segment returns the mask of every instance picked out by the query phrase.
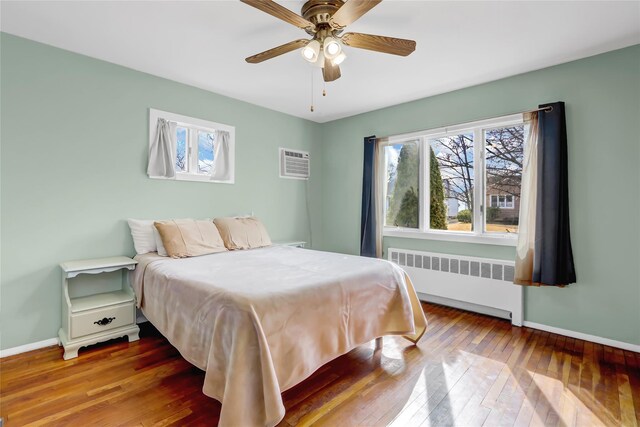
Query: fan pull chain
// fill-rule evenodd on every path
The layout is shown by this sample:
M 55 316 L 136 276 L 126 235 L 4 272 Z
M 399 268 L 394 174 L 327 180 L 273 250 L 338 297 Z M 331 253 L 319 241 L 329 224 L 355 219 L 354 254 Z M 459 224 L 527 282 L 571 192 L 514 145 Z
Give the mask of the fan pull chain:
M 322 96 L 325 97 L 326 97 L 326 83 L 323 78 L 323 87 Z
M 314 101 L 314 85 L 313 72 L 313 68 L 311 71 L 311 102 L 310 111 L 313 112 L 314 112 Z

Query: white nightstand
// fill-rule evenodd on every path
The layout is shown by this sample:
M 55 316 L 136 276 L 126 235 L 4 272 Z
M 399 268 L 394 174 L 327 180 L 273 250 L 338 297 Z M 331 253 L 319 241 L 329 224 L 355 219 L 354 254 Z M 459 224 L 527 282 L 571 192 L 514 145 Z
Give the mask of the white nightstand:
M 138 262 L 128 257 L 120 256 L 116 257 L 65 262 L 60 264 L 62 271 L 62 326 L 59 332 L 59 339 L 65 350 L 64 356 L 65 360 L 77 357 L 79 348 L 115 338 L 127 335 L 130 342 L 138 340 L 139 328 L 136 323 L 135 297 L 126 277 L 122 277 L 122 289 L 110 292 L 98 293 L 75 298 L 70 297 L 69 286 L 82 286 L 82 283 L 70 283 L 69 280 L 83 274 L 89 274 L 93 275 L 121 270 L 133 270 Z
M 277 241 L 272 243 L 275 245 L 280 246 L 288 246 L 301 248 L 305 248 L 307 242 L 303 241 Z

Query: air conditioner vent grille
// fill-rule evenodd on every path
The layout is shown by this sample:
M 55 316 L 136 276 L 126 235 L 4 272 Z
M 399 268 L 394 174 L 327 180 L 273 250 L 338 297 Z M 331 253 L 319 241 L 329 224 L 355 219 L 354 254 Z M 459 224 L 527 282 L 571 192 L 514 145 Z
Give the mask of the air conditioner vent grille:
M 304 179 L 308 179 L 310 175 L 310 157 L 308 152 L 299 151 L 281 148 L 280 151 L 280 177 L 287 178 Z

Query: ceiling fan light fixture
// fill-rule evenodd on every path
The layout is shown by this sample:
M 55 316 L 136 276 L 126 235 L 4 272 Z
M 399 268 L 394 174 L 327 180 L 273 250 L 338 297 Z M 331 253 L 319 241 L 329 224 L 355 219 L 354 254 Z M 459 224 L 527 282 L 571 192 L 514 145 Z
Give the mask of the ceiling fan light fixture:
M 316 40 L 312 40 L 302 49 L 301 53 L 304 59 L 312 63 L 316 62 L 320 53 L 320 43 Z
M 334 59 L 336 57 L 341 53 L 342 49 L 339 40 L 333 37 L 329 36 L 323 40 L 323 51 L 325 56 L 330 59 Z
M 342 52 L 339 53 L 332 61 L 334 65 L 340 65 L 346 59 L 346 55 L 343 50 Z
M 313 65 L 320 68 L 324 68 L 325 59 L 324 55 L 322 51 L 321 50 L 315 62 L 313 62 Z

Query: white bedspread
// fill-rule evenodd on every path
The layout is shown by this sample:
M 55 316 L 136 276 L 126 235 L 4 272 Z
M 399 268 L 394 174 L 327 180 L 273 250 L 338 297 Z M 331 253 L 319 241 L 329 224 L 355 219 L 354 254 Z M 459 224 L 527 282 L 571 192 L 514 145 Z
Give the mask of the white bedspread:
M 171 259 L 153 254 L 137 255 L 139 263 L 132 275 L 132 283 L 143 313 L 189 362 L 206 371 L 203 393 L 222 402 L 220 426 L 275 426 L 285 415 L 281 392 L 301 382 L 322 365 L 360 345 L 382 335 L 410 335 L 408 339 L 419 340 L 426 327 L 426 320 L 409 279 L 399 267 L 383 260 L 279 246 L 258 249 L 228 252 L 183 259 Z

